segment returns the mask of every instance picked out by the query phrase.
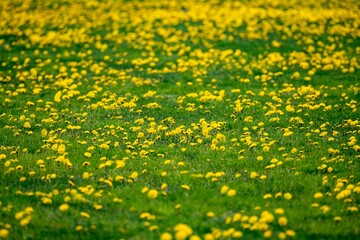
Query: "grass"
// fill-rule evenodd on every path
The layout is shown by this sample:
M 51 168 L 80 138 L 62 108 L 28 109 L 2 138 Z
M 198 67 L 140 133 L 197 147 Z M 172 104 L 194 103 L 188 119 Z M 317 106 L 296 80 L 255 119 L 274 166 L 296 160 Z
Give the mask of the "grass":
M 359 221 L 360 189 L 359 54 L 358 13 L 360 6 L 357 1 L 329 1 L 291 2 L 257 0 L 253 1 L 31 1 L 1 1 L 0 55 L 0 238 L 15 239 L 240 239 L 270 238 L 279 239 L 358 239 L 360 234 Z

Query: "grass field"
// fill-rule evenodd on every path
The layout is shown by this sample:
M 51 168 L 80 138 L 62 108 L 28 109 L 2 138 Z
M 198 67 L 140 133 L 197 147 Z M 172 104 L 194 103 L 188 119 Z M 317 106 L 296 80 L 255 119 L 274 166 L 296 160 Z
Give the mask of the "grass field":
M 1 0 L 0 8 L 0 238 L 15 239 L 192 239 L 354 239 L 360 239 L 360 27 L 360 2 L 356 0 L 322 0 L 188 1 L 38 0 Z

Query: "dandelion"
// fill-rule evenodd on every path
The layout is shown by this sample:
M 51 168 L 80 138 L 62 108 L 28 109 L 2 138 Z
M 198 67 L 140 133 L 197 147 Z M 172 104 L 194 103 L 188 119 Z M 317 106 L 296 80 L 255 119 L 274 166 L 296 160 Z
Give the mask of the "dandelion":
M 21 211 L 15 214 L 15 219 L 19 220 L 19 219 L 23 218 L 23 217 L 25 213 L 26 212 Z
M 23 126 L 25 128 L 31 128 L 32 127 L 30 123 L 29 122 L 25 122 Z
M 54 99 L 55 102 L 60 102 L 61 101 L 61 97 L 62 95 L 61 91 L 59 91 L 55 94 Z
M 227 196 L 232 197 L 236 195 L 236 191 L 233 189 L 231 189 L 227 192 Z
M 185 224 L 180 223 L 178 224 L 174 227 L 175 234 L 175 238 L 178 239 L 184 239 L 191 235 L 193 231 L 189 226 Z
M 258 177 L 258 173 L 256 172 L 251 172 L 250 174 L 250 178 L 253 179 L 257 177 Z
M 266 175 L 262 175 L 258 178 L 261 180 L 263 180 L 267 179 L 267 176 Z
M 84 172 L 83 174 L 83 178 L 86 179 L 87 179 L 91 176 L 90 175 L 88 172 Z
M 171 234 L 167 232 L 163 233 L 162 233 L 160 237 L 160 240 L 172 240 L 173 238 Z
M 276 208 L 278 209 L 275 209 L 275 213 L 279 215 L 285 214 L 284 213 L 284 209 L 280 208 Z
M 25 226 L 29 224 L 32 218 L 30 217 L 32 216 L 28 216 L 26 217 L 21 220 L 20 219 L 20 224 L 21 226 Z
M 330 210 L 330 207 L 325 205 L 323 206 L 321 206 L 320 209 L 324 215 L 325 214 Z
M 291 237 L 295 237 L 296 233 L 294 230 L 287 230 L 286 233 L 287 236 Z
M 285 111 L 291 112 L 295 112 L 295 108 L 293 106 L 289 105 L 287 105 L 285 109 L 287 110 Z
M 186 190 L 190 190 L 190 186 L 183 184 L 185 185 L 181 185 L 181 188 Z
M 52 199 L 47 197 L 44 197 L 41 199 L 43 204 L 48 204 L 48 205 L 52 204 Z
M 272 236 L 272 231 L 270 230 L 268 230 L 264 232 L 263 235 L 264 238 L 271 238 Z
M 282 232 L 281 232 L 279 233 L 278 234 L 278 238 L 281 239 L 286 239 L 286 233 Z
M 96 210 L 100 210 L 104 207 L 100 204 L 95 203 L 93 206 L 94 209 Z
M 273 196 L 270 194 L 265 194 L 263 197 L 263 199 L 269 199 Z
M 138 177 L 138 172 L 133 172 L 132 174 L 131 172 L 130 178 L 135 179 Z
M 288 200 L 292 199 L 292 195 L 290 193 L 286 193 L 282 196 L 284 196 L 284 199 Z
M 278 220 L 278 224 L 281 226 L 286 226 L 288 222 L 286 217 L 280 217 Z
M 7 229 L 2 228 L 1 230 L 0 228 L 0 238 L 7 238 L 9 233 L 9 230 Z
M 223 194 L 224 194 L 229 191 L 229 187 L 225 185 L 221 187 L 220 193 Z
M 147 194 L 149 198 L 154 199 L 158 197 L 158 192 L 159 191 L 153 189 L 149 190 Z
M 312 206 L 311 207 L 315 208 L 319 207 L 319 204 L 318 203 L 314 203 L 310 205 Z
M 356 193 L 360 193 L 360 186 L 357 186 L 353 188 L 353 192 Z
M 345 189 L 343 190 L 336 195 L 336 199 L 339 200 L 347 197 L 351 195 L 351 190 L 347 189 Z
M 149 191 L 149 188 L 147 187 L 143 187 L 141 191 L 143 193 L 145 193 Z
M 348 207 L 347 210 L 351 212 L 357 212 L 358 210 L 358 208 L 354 206 L 350 207 Z
M 314 198 L 319 199 L 317 198 L 322 198 L 323 196 L 323 194 L 319 192 L 318 192 L 314 194 Z
M 80 215 L 85 218 L 90 218 L 90 215 L 88 213 L 84 212 L 80 212 Z
M 215 213 L 211 212 L 209 212 L 205 215 L 207 215 L 207 217 L 212 218 L 215 216 Z
M 65 203 L 59 206 L 59 210 L 63 212 L 68 210 L 69 209 L 69 205 Z
M 83 230 L 85 228 L 81 225 L 79 225 L 75 227 L 75 230 L 78 231 L 78 232 Z

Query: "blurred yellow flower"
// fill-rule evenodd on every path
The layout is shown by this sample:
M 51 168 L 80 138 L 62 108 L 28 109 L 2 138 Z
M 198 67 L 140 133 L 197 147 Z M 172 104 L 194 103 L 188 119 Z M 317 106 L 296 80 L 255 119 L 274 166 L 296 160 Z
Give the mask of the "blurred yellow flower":
M 159 191 L 153 189 L 149 190 L 147 194 L 149 198 L 154 199 L 158 197 L 158 192 Z
M 278 220 L 278 224 L 281 226 L 283 226 L 287 225 L 288 221 L 286 217 L 280 217 Z
M 231 189 L 227 192 L 227 196 L 232 197 L 236 195 L 236 191 L 233 189 Z
M 318 192 L 314 194 L 314 198 L 319 199 L 317 198 L 322 198 L 323 196 L 323 194 L 319 192 Z
M 287 200 L 288 200 L 292 199 L 292 195 L 289 193 L 284 193 L 283 197 Z
M 0 238 L 7 238 L 9 233 L 9 230 L 7 229 L 2 228 L 1 230 L 0 228 Z
M 162 233 L 160 237 L 160 240 L 172 240 L 173 238 L 171 234 L 167 232 L 163 233 Z
M 59 209 L 61 211 L 67 211 L 69 209 L 69 205 L 65 203 L 61 205 L 60 204 Z

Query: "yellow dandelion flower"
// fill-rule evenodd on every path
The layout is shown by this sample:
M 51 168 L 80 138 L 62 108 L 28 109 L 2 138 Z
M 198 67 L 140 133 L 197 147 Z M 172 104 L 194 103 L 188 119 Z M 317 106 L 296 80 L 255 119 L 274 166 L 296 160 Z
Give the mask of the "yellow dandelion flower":
M 83 226 L 81 225 L 79 225 L 75 227 L 75 230 L 78 231 L 82 231 L 83 230 Z
M 229 189 L 229 187 L 225 185 L 223 187 L 222 185 L 220 192 L 222 193 L 220 194 L 225 194 Z
M 231 189 L 227 192 L 227 196 L 232 197 L 236 195 L 236 191 L 233 189 Z
M 67 211 L 69 209 L 69 205 L 65 203 L 61 205 L 60 204 L 59 209 L 61 211 Z
M 26 216 L 28 217 L 24 218 L 20 221 L 20 225 L 23 226 L 25 226 L 29 224 L 31 220 L 31 216 Z
M 185 240 L 188 236 L 186 233 L 186 232 L 181 231 L 177 231 L 175 234 L 175 239 L 178 240 Z
M 314 194 L 314 198 L 319 199 L 317 198 L 322 198 L 323 196 L 324 195 L 320 192 L 318 192 Z
M 233 223 L 234 222 L 237 222 L 241 220 L 242 215 L 239 213 L 235 213 L 232 218 Z
M 171 234 L 167 232 L 163 233 L 162 233 L 160 237 L 160 240 L 172 240 L 173 238 Z
M 180 235 L 184 235 L 186 236 L 185 238 L 191 235 L 193 231 L 188 225 L 181 223 L 178 224 L 174 227 L 174 231 L 177 233 L 184 233 L 182 234 Z
M 133 172 L 132 174 L 131 172 L 130 178 L 135 179 L 138 177 L 138 172 Z
M 330 210 L 330 207 L 325 205 L 323 206 L 321 206 L 320 209 L 324 215 L 325 214 Z
M 256 223 L 258 220 L 259 219 L 258 216 L 251 216 L 248 220 L 249 223 L 252 224 Z
M 286 226 L 288 222 L 288 221 L 286 217 L 280 217 L 278 220 L 278 224 L 281 226 Z
M 243 235 L 243 233 L 239 231 L 236 231 L 232 233 L 232 237 L 235 238 L 241 238 Z
M 207 217 L 211 218 L 215 216 L 215 213 L 213 212 L 209 212 L 205 215 L 207 215 Z
M 357 212 L 358 210 L 358 208 L 354 206 L 346 208 L 349 210 L 347 211 L 353 212 Z
M 353 192 L 358 193 L 360 193 L 360 186 L 357 186 L 353 188 Z
M 93 206 L 94 209 L 96 210 L 100 210 L 104 207 L 100 204 L 95 203 Z
M 9 231 L 8 229 L 0 229 L 0 238 L 7 238 L 8 237 Z
M 293 230 L 287 230 L 286 233 L 286 235 L 290 237 L 294 237 L 296 234 L 297 233 Z
M 278 209 L 275 209 L 275 213 L 279 215 L 285 214 L 284 213 L 284 209 L 280 208 L 276 208 Z
M 251 172 L 250 174 L 250 178 L 253 179 L 257 177 L 258 177 L 258 173 L 256 172 Z
M 263 197 L 263 199 L 268 199 L 272 198 L 272 194 L 265 194 Z
M 62 93 L 63 92 L 59 91 L 55 94 L 54 99 L 55 102 L 60 102 L 61 100 Z
M 266 238 L 271 238 L 272 236 L 272 231 L 270 230 L 268 230 L 264 232 L 263 237 Z
M 201 240 L 201 238 L 197 235 L 194 235 L 190 236 L 189 240 Z
M 289 193 L 285 193 L 284 196 L 285 199 L 288 200 L 292 199 L 292 195 Z
M 267 176 L 266 175 L 262 175 L 258 178 L 261 180 L 263 180 L 267 179 Z
M 90 215 L 88 213 L 84 212 L 80 212 L 80 215 L 85 218 L 90 218 Z
M 286 239 L 286 234 L 284 232 L 280 232 L 278 235 L 278 238 L 281 239 Z
M 190 190 L 190 186 L 183 184 L 185 185 L 181 185 L 181 189 L 182 188 L 186 190 Z
M 32 207 L 26 207 L 24 211 L 26 212 L 24 213 L 30 214 L 34 211 Z
M 50 198 L 44 197 L 41 199 L 43 204 L 50 204 L 48 205 L 52 204 L 52 199 Z
M 86 172 L 83 173 L 83 178 L 86 179 L 88 179 L 90 177 L 90 173 Z
M 31 124 L 29 122 L 25 122 L 23 126 L 25 128 L 31 128 Z
M 154 199 L 158 197 L 158 191 L 154 189 L 150 189 L 152 190 L 149 190 L 147 194 L 149 198 Z

